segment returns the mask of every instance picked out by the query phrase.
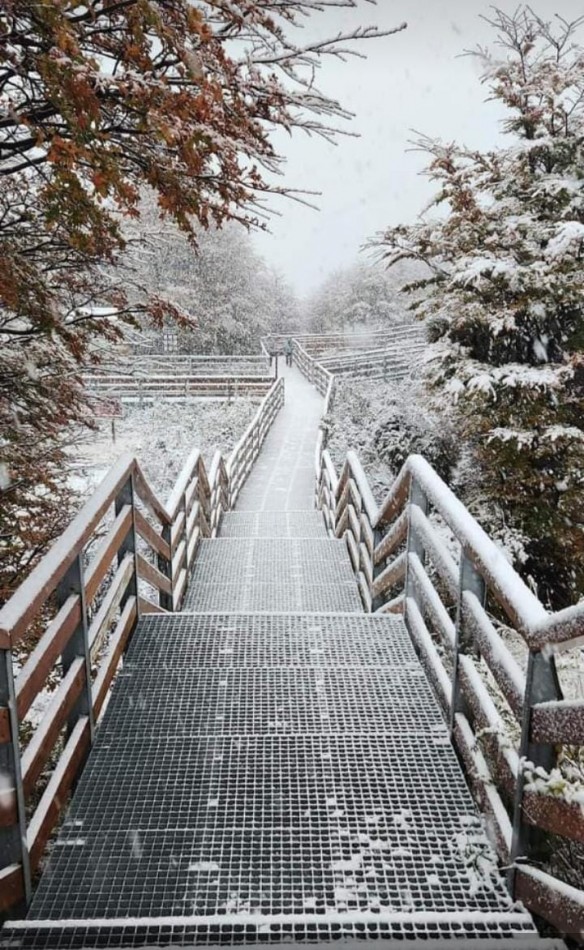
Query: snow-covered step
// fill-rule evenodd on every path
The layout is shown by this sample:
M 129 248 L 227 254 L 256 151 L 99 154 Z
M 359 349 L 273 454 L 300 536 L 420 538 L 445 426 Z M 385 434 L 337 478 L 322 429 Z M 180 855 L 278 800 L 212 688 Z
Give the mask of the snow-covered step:
M 245 612 L 268 611 L 352 611 L 359 612 L 363 609 L 345 541 L 329 539 L 324 532 L 320 538 L 221 538 L 202 542 L 193 569 L 183 607 L 184 611 L 236 611 Z
M 350 614 L 227 614 L 146 617 L 140 621 L 90 756 L 26 921 L 9 925 L 5 933 L 11 947 L 46 948 L 169 946 L 324 940 L 370 936 L 397 948 L 417 936 L 429 945 L 488 946 L 542 948 L 529 915 L 510 902 L 436 702 L 422 672 L 401 618 Z
M 255 538 L 325 538 L 327 535 L 322 513 L 318 511 L 267 511 L 257 512 L 237 511 L 226 513 L 223 517 L 220 530 L 220 537 Z

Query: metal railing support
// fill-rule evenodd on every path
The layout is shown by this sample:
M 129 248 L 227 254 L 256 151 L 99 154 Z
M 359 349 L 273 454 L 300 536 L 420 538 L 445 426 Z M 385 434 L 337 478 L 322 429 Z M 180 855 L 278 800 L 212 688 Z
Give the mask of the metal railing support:
M 552 653 L 530 650 L 526 675 L 525 694 L 523 708 L 521 737 L 519 749 L 519 767 L 516 784 L 513 812 L 513 831 L 511 849 L 511 865 L 508 875 L 508 883 L 512 894 L 514 893 L 517 864 L 527 861 L 535 863 L 549 857 L 549 845 L 544 832 L 540 831 L 525 820 L 523 809 L 523 801 L 526 782 L 526 765 L 531 769 L 543 768 L 548 774 L 555 766 L 557 759 L 555 747 L 550 744 L 537 744 L 530 741 L 532 708 L 539 703 L 561 700 L 563 696 L 556 669 L 555 659 Z
M 477 655 L 474 647 L 472 632 L 467 629 L 463 608 L 463 597 L 466 592 L 473 593 L 483 608 L 486 602 L 487 590 L 484 580 L 465 551 L 461 549 L 461 555 L 459 573 L 459 584 L 456 611 L 455 640 L 453 660 L 452 689 L 452 698 L 450 722 L 451 736 L 453 733 L 456 713 L 462 713 L 469 717 L 470 711 L 461 692 L 460 679 L 460 655 Z
M 0 711 L 6 710 L 7 714 L 6 721 L 7 731 L 0 741 L 0 775 L 2 782 L 0 789 L 0 809 L 7 815 L 11 810 L 15 820 L 13 824 L 0 826 L 0 870 L 15 865 L 20 865 L 22 876 L 22 890 L 26 906 L 30 903 L 32 891 L 30 860 L 27 839 L 27 827 L 25 797 L 22 778 L 19 730 L 11 649 L 1 649 L 0 654 Z
M 60 608 L 71 595 L 79 596 L 80 606 L 80 622 L 62 651 L 62 674 L 64 678 L 76 658 L 83 658 L 85 669 L 85 685 L 67 720 L 67 735 L 70 735 L 81 716 L 87 716 L 89 721 L 90 735 L 90 741 L 93 741 L 95 726 L 93 707 L 90 648 L 88 634 L 89 625 L 85 589 L 82 553 L 80 552 L 71 565 L 57 589 L 57 602 Z
M 418 535 L 411 517 L 412 506 L 416 505 L 426 516 L 429 507 L 427 496 L 415 478 L 411 480 L 408 505 L 408 526 L 406 550 L 407 551 L 405 585 L 406 613 L 408 599 L 413 599 L 420 608 L 421 602 L 409 563 L 410 555 L 417 555 L 423 565 L 425 561 L 425 548 L 422 540 Z
M 127 553 L 132 553 L 134 561 L 134 570 L 133 575 L 121 601 L 122 609 L 130 596 L 136 596 L 137 617 L 139 617 L 139 600 L 138 577 L 139 577 L 137 535 L 135 519 L 135 497 L 134 478 L 132 474 L 120 490 L 115 500 L 114 508 L 116 517 L 125 505 L 129 505 L 132 513 L 132 522 L 128 532 L 123 540 L 118 553 L 117 560 L 119 566 Z

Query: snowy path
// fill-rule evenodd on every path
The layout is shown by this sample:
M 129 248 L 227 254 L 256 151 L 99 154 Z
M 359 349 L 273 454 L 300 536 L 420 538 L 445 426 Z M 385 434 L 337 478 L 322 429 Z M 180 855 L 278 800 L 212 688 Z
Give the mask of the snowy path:
M 321 514 L 313 509 L 313 455 L 322 402 L 295 370 L 286 373 L 286 405 L 269 435 L 235 512 L 224 515 L 220 538 L 202 542 L 190 581 L 185 612 L 141 618 L 85 768 L 26 921 L 7 925 L 10 948 L 68 950 L 89 947 L 169 947 L 323 941 L 373 936 L 376 948 L 471 946 L 477 950 L 543 950 L 528 913 L 511 903 L 448 735 L 448 730 L 401 617 L 364 614 L 344 541 L 329 538 Z
M 296 368 L 287 368 L 283 365 L 278 368 L 285 379 L 285 403 L 268 435 L 256 464 L 238 499 L 237 511 L 259 511 L 304 510 L 313 508 L 314 486 L 314 450 L 323 404 L 322 398 Z

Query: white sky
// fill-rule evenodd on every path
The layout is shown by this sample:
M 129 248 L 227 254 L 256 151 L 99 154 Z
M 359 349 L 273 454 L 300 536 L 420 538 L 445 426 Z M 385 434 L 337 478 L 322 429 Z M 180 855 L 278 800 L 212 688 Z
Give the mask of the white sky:
M 285 185 L 319 191 L 318 212 L 276 198 L 273 205 L 283 216 L 271 219 L 270 234 L 256 234 L 255 245 L 268 263 L 281 270 L 300 295 L 313 290 L 331 271 L 354 262 L 364 241 L 387 225 L 412 221 L 432 193 L 431 185 L 418 175 L 425 162 L 422 155 L 407 150 L 414 131 L 487 149 L 500 140 L 499 123 L 502 113 L 497 104 L 484 102 L 488 91 L 479 81 L 480 66 L 473 58 L 459 56 L 466 49 L 492 44 L 496 34 L 479 16 L 490 12 L 491 4 L 482 0 L 379 0 L 375 7 L 361 0 L 356 11 L 331 9 L 310 19 L 310 35 L 328 36 L 355 26 L 377 24 L 383 29 L 408 21 L 408 29 L 400 34 L 362 44 L 367 60 L 352 58 L 347 62 L 324 61 L 318 81 L 319 88 L 340 100 L 356 117 L 348 128 L 360 133 L 360 139 L 341 138 L 337 146 L 298 134 L 293 139 L 281 134 L 274 142 L 287 159 Z M 571 21 L 584 13 L 584 0 L 534 0 L 533 7 L 538 14 L 551 18 L 556 11 Z M 499 0 L 498 7 L 511 14 L 518 6 L 518 0 Z

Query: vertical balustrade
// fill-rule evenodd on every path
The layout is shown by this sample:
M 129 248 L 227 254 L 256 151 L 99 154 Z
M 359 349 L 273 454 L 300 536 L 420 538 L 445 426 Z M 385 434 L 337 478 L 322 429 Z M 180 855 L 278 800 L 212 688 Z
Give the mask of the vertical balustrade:
M 426 494 L 415 478 L 412 478 L 410 486 L 408 509 L 409 514 L 408 521 L 405 587 L 406 613 L 408 600 L 412 599 L 423 614 L 423 605 L 410 564 L 410 556 L 414 555 L 418 557 L 421 563 L 425 565 L 425 550 L 423 540 L 419 537 L 411 516 L 412 506 L 417 506 L 425 516 L 428 512 L 428 500 Z
M 482 607 L 486 604 L 487 591 L 485 581 L 466 552 L 461 549 L 461 554 L 459 574 L 459 586 L 456 611 L 455 642 L 453 661 L 451 718 L 450 724 L 451 735 L 454 729 L 456 713 L 462 713 L 472 722 L 472 714 L 462 694 L 460 682 L 460 661 L 461 655 L 476 656 L 476 649 L 472 632 L 468 627 L 463 608 L 463 597 L 466 592 L 470 592 L 475 596 Z
M 137 613 L 139 616 L 139 593 L 138 582 L 139 574 L 138 557 L 137 536 L 135 518 L 135 496 L 134 477 L 131 475 L 122 487 L 115 500 L 115 511 L 116 517 L 125 505 L 129 505 L 132 512 L 132 523 L 119 549 L 117 559 L 119 566 L 128 552 L 133 555 L 134 561 L 134 570 L 133 575 L 121 601 L 122 610 L 130 596 L 135 596 Z
M 511 893 L 515 892 L 516 864 L 524 862 L 537 863 L 549 859 L 549 840 L 545 833 L 528 823 L 525 819 L 523 808 L 524 791 L 526 782 L 526 764 L 529 763 L 529 770 L 540 767 L 549 773 L 556 765 L 557 757 L 555 747 L 550 744 L 536 744 L 531 741 L 531 722 L 533 705 L 563 698 L 558 678 L 554 655 L 530 649 L 527 668 L 525 694 L 523 707 L 521 740 L 519 750 L 519 772 L 517 777 L 513 817 L 513 831 L 511 851 L 511 866 L 508 877 Z
M 0 876 L 0 895 L 0 910 L 22 901 L 28 904 L 31 896 L 31 879 L 30 860 L 27 841 L 27 826 L 21 765 L 18 717 L 17 713 L 11 648 L 0 649 Z
M 85 589 L 82 553 L 79 552 L 58 586 L 56 593 L 58 608 L 62 607 L 72 595 L 79 598 L 80 610 L 80 621 L 64 648 L 61 656 L 62 664 L 62 677 L 66 676 L 74 662 L 81 658 L 84 662 L 84 686 L 67 719 L 67 737 L 70 736 L 78 721 L 83 715 L 88 717 L 91 742 L 93 738 L 95 726 L 93 708 L 90 648 L 88 636 L 88 616 Z

